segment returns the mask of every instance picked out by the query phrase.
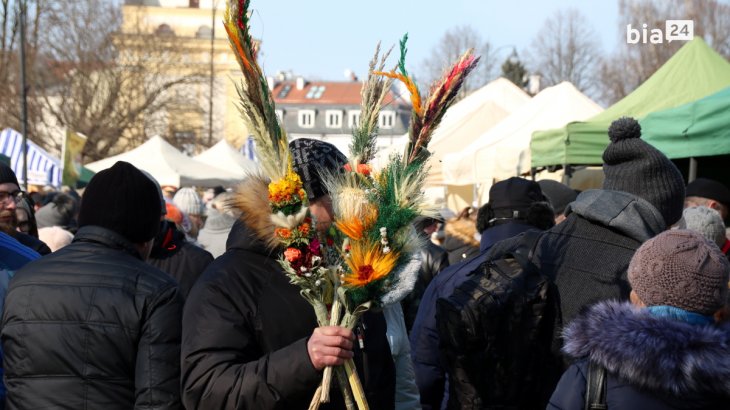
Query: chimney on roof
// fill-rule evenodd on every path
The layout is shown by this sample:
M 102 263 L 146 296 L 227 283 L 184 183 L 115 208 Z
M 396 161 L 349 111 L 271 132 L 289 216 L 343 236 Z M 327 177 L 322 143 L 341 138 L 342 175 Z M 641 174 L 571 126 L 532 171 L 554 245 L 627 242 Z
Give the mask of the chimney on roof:
M 529 76 L 528 85 L 528 93 L 533 96 L 539 93 L 541 89 L 541 76 L 538 74 L 534 74 Z
M 350 69 L 346 69 L 344 72 L 344 73 L 346 80 L 354 82 L 358 82 L 358 78 L 354 71 Z
M 305 78 L 300 76 L 296 78 L 296 89 L 298 90 L 302 90 L 306 84 Z
M 189 0 L 189 8 L 199 8 L 199 0 Z
M 268 87 L 270 91 L 274 91 L 273 90 L 279 82 L 272 76 L 267 76 L 266 78 Z

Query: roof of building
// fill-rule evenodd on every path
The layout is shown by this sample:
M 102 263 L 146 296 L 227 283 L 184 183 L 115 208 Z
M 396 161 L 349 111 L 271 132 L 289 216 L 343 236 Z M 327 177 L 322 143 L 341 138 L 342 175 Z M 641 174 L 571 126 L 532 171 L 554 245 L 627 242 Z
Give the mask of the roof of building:
M 272 93 L 276 104 L 311 104 L 334 105 L 361 105 L 361 93 L 362 82 L 358 81 L 338 82 L 317 81 L 305 82 L 303 89 L 297 89 L 296 81 L 286 81 L 275 84 Z M 392 91 L 390 91 L 384 100 L 383 105 L 389 105 L 408 106 L 410 103 Z

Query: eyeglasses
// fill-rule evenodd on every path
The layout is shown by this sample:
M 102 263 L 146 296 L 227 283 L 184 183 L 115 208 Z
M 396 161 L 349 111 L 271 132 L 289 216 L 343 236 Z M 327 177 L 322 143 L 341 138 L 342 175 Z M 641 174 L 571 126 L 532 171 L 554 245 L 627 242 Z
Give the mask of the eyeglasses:
M 0 191 L 0 203 L 7 203 L 12 197 L 12 200 L 16 203 L 18 203 L 24 198 L 25 194 L 23 191 L 18 190 L 18 191 L 11 192 L 5 191 Z

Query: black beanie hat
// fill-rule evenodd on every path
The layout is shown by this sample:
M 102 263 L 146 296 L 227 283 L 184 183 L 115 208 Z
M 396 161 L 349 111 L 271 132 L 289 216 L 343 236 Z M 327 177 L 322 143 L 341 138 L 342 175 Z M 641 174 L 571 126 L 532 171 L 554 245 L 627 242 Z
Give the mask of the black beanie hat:
M 679 170 L 665 155 L 649 144 L 640 139 L 641 133 L 641 127 L 635 119 L 628 117 L 622 117 L 611 124 L 608 133 L 611 142 L 603 153 L 603 167 L 605 178 L 603 185 L 603 189 L 628 192 L 645 200 L 651 204 L 661 213 L 667 226 L 671 226 L 681 218 L 683 209 L 685 194 L 684 180 Z
M 87 186 L 82 198 L 79 216 L 79 227 L 90 225 L 101 226 L 116 232 L 123 236 L 132 243 L 142 243 L 154 238 L 159 229 L 161 215 L 159 193 L 155 183 L 137 168 L 126 162 L 118 161 L 113 166 L 94 175 Z
M 705 178 L 697 178 L 686 186 L 686 196 L 688 197 L 695 196 L 710 199 L 721 203 L 726 206 L 730 206 L 730 191 L 723 183 L 713 180 Z
M 314 200 L 328 193 L 320 175 L 320 171 L 338 172 L 347 163 L 347 159 L 334 145 L 322 141 L 304 138 L 300 138 L 289 142 L 289 148 L 291 153 L 294 171 L 301 177 L 304 187 L 310 201 Z
M 17 179 L 16 175 L 10 166 L 0 161 L 0 184 L 5 183 L 12 183 L 18 186 L 20 186 Z

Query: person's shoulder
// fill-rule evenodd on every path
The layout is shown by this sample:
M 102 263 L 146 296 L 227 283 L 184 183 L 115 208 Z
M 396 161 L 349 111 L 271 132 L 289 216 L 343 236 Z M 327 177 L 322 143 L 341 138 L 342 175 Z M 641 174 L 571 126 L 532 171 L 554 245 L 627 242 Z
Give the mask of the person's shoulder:
M 212 261 L 205 269 L 194 285 L 188 297 L 189 301 L 198 298 L 214 297 L 220 294 L 236 294 L 241 298 L 255 298 L 268 281 L 268 276 L 277 274 L 284 275 L 284 273 L 279 271 L 276 261 L 271 258 L 247 250 L 231 249 Z

